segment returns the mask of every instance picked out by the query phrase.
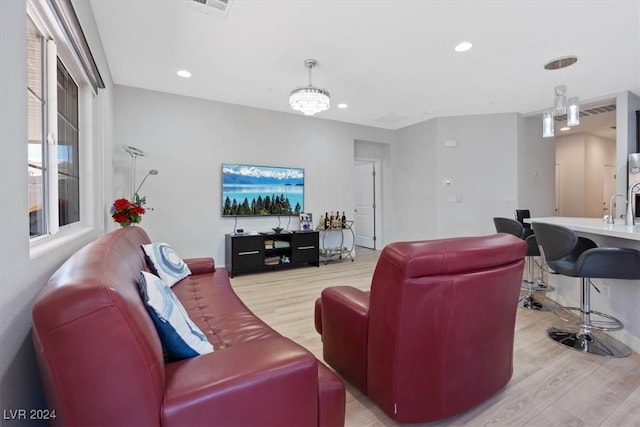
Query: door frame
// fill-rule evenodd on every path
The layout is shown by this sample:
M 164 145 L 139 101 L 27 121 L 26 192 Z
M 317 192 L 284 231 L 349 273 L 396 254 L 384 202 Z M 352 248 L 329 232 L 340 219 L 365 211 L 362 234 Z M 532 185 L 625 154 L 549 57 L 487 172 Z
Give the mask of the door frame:
M 354 157 L 354 177 L 355 175 L 355 168 L 358 163 L 373 163 L 374 173 L 374 182 L 373 195 L 374 205 L 373 209 L 374 225 L 374 234 L 373 238 L 374 246 L 374 250 L 379 250 L 381 243 L 379 242 L 384 242 L 382 235 L 382 219 L 383 215 L 382 202 L 382 159 L 377 158 L 359 157 Z M 359 190 L 355 186 L 355 179 L 354 182 L 354 203 L 356 199 L 355 193 Z

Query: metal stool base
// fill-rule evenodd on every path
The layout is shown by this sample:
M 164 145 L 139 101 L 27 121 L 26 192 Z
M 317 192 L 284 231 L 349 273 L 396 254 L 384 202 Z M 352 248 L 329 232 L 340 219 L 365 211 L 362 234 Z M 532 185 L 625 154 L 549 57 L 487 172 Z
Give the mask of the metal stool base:
M 532 310 L 541 311 L 552 311 L 554 308 L 554 306 L 549 304 L 549 303 L 538 300 L 530 293 L 528 293 L 520 298 L 518 305 L 521 308 Z
M 549 285 L 542 282 L 537 282 L 532 285 L 533 287 L 533 291 L 536 292 L 551 292 L 555 290 L 555 288 L 554 287 Z
M 523 278 L 521 286 L 521 289 L 534 292 L 551 292 L 555 290 L 555 288 L 549 285 L 542 282 L 532 282 Z
M 585 353 L 603 357 L 616 358 L 627 357 L 631 352 L 630 348 L 611 337 L 603 333 L 596 331 L 581 329 L 563 329 L 552 327 L 547 330 L 548 337 L 564 347 Z
M 579 307 L 559 307 L 553 310 L 553 314 L 564 321 L 586 329 L 596 329 L 606 331 L 614 331 L 623 329 L 623 325 L 621 321 L 610 315 L 598 311 L 592 310 L 589 313 L 588 322 L 584 317 L 584 311 Z
M 542 302 L 534 297 L 534 292 L 549 292 L 554 290 L 554 288 L 541 282 L 535 282 L 531 280 L 524 279 L 522 280 L 521 289 L 526 291 L 527 293 L 520 298 L 518 305 L 521 308 L 539 311 L 550 311 L 554 309 L 556 305 Z M 532 276 L 531 271 L 529 276 Z
M 521 288 L 524 290 L 530 290 L 534 292 L 550 292 L 555 290 L 554 287 L 549 285 L 544 282 L 544 271 L 549 269 L 545 266 L 544 259 L 540 256 L 527 255 L 527 278 L 522 280 Z M 537 267 L 538 272 L 537 279 L 534 279 L 534 267 Z

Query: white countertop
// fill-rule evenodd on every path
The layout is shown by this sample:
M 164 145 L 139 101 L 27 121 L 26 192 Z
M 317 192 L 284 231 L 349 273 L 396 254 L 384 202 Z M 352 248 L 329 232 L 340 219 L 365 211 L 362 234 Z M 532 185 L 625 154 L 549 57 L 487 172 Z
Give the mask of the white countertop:
M 537 218 L 524 219 L 528 223 L 539 222 L 563 226 L 575 231 L 600 235 L 626 239 L 640 241 L 640 223 L 633 226 L 625 226 L 623 219 L 616 219 L 615 224 L 607 224 L 605 220 L 600 218 L 564 217 L 539 217 Z

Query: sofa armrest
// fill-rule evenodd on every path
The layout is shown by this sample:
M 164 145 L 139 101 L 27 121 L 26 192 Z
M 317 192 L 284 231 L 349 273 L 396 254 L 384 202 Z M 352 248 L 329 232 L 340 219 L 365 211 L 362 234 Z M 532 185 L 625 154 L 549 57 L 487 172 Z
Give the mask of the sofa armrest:
M 215 263 L 213 258 L 209 257 L 201 257 L 199 258 L 192 258 L 184 259 L 184 261 L 187 265 L 193 274 L 202 274 L 215 272 Z
M 368 327 L 369 293 L 352 287 L 342 286 L 323 289 L 320 302 L 315 308 L 321 310 L 320 316 L 315 315 L 321 322 L 320 328 L 322 336 L 324 360 L 350 382 L 366 394 Z
M 217 425 L 318 425 L 318 362 L 312 354 L 286 338 L 274 337 L 253 341 L 166 365 L 166 383 L 165 400 L 161 413 L 161 425 L 166 426 Z

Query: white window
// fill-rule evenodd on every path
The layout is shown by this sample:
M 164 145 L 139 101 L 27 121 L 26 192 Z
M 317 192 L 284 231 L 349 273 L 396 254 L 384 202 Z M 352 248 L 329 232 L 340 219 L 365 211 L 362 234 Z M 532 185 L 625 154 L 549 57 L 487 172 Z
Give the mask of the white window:
M 44 63 L 45 45 L 44 38 L 35 26 L 30 18 L 27 18 L 27 69 L 28 125 L 28 194 L 30 225 L 30 233 L 31 237 L 42 235 L 47 232 L 45 219 L 46 205 L 48 200 L 46 196 L 45 177 L 47 173 L 47 154 L 44 135 L 45 131 L 45 98 Z
M 76 17 L 70 2 L 49 1 L 27 1 L 27 44 L 28 152 L 28 192 L 31 239 L 56 234 L 61 228 L 80 223 L 83 189 L 80 173 L 83 167 L 81 154 L 86 146 L 89 133 L 82 128 L 82 118 L 90 115 L 91 100 L 99 87 L 104 87 L 85 40 Z

